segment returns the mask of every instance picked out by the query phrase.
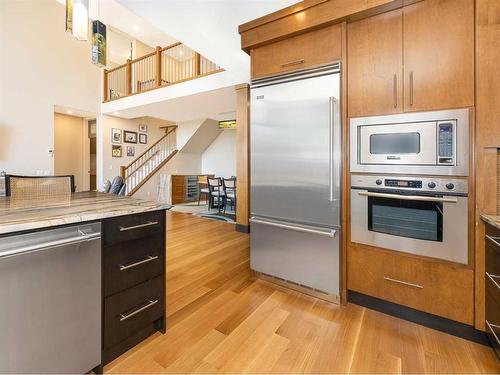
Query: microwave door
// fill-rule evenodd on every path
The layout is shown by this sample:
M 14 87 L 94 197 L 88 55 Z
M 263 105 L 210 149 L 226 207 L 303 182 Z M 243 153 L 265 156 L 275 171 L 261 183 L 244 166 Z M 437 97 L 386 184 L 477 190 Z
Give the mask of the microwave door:
M 436 122 L 421 122 L 419 123 L 410 123 L 375 125 L 367 125 L 359 127 L 358 140 L 360 144 L 360 163 L 367 165 L 381 165 L 385 164 L 392 165 L 436 165 Z

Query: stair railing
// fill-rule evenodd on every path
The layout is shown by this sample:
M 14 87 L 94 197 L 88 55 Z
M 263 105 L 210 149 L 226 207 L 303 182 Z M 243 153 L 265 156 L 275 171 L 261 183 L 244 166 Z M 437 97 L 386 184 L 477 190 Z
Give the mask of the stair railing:
M 177 152 L 176 137 L 176 131 L 177 127 L 172 127 L 156 142 L 129 164 L 120 168 L 120 174 L 127 186 L 127 194 L 132 195 L 142 186 Z

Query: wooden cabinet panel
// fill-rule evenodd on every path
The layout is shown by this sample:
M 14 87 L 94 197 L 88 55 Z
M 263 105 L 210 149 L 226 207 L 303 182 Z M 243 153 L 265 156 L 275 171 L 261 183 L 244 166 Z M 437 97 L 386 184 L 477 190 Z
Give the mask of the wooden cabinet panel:
M 426 0 L 404 7 L 403 19 L 405 84 L 404 103 L 404 111 L 419 111 L 474 106 L 474 0 Z
M 341 59 L 341 49 L 342 45 L 341 30 L 341 24 L 337 24 L 325 28 L 303 34 L 257 48 L 251 50 L 251 60 L 252 64 L 251 71 L 252 78 L 257 78 L 325 64 L 336 61 Z
M 457 321 L 468 324 L 473 324 L 473 270 L 461 267 L 456 267 L 447 263 L 409 256 L 395 252 L 375 249 L 360 245 L 351 245 L 348 250 L 348 289 L 368 295 Z
M 402 9 L 393 11 L 348 24 L 347 36 L 348 72 L 348 113 L 350 117 L 398 113 L 402 112 L 403 73 L 402 28 Z
M 175 204 L 184 203 L 185 199 L 186 189 L 186 177 L 184 176 L 180 176 L 172 175 L 172 204 Z

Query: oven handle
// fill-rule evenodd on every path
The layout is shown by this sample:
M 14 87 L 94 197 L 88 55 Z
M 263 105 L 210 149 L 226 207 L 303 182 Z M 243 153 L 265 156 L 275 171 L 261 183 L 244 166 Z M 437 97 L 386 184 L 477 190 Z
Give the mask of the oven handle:
M 421 196 L 409 195 L 391 194 L 387 193 L 365 192 L 362 191 L 357 193 L 362 196 L 374 197 L 389 198 L 393 199 L 410 200 L 423 201 L 436 202 L 457 203 L 457 198 L 447 198 L 433 197 Z

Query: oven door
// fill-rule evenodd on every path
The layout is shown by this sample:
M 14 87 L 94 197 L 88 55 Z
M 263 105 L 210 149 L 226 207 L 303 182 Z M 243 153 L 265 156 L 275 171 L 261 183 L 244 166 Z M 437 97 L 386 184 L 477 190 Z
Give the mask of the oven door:
M 397 191 L 376 191 L 351 189 L 351 241 L 387 249 L 442 259 L 464 264 L 468 263 L 467 250 L 467 197 L 458 196 L 428 195 L 411 195 Z
M 358 127 L 358 149 L 360 153 L 359 158 L 360 164 L 371 165 L 436 165 L 436 122 L 422 122 L 418 123 L 411 123 L 376 125 L 363 125 Z

